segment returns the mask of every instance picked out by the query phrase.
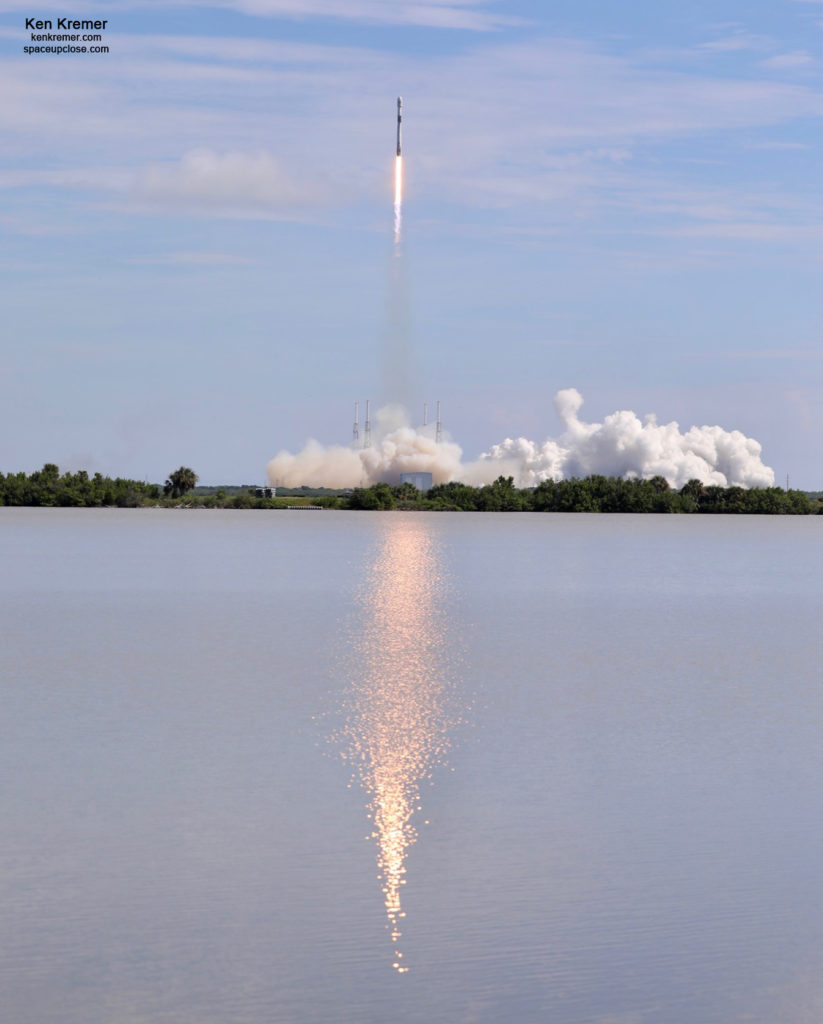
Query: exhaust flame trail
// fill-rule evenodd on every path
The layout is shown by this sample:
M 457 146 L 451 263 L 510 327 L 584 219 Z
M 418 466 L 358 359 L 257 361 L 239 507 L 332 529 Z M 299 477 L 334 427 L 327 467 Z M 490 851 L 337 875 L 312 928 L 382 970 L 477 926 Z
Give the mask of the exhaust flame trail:
M 395 245 L 399 245 L 401 237 L 402 221 L 402 202 L 403 180 L 403 170 L 402 155 L 397 155 L 395 165 L 395 183 L 394 206 L 394 239 Z

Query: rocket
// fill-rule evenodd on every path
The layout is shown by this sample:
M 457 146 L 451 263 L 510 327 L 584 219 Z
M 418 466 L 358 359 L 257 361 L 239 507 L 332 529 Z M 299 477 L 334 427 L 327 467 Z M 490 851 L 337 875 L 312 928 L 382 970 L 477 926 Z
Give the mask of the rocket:
M 397 97 L 397 127 L 396 150 L 396 154 L 399 158 L 402 154 L 401 139 L 402 104 L 402 97 Z

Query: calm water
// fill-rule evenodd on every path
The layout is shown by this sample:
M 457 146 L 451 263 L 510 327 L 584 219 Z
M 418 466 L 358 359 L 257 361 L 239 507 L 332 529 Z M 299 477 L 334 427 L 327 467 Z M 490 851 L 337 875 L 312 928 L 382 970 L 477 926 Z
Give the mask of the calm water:
M 0 509 L 0 596 L 3 649 L 0 1016 L 14 1024 L 371 1024 L 442 1021 L 574 1024 L 818 1024 L 823 1017 L 823 682 L 823 519 Z

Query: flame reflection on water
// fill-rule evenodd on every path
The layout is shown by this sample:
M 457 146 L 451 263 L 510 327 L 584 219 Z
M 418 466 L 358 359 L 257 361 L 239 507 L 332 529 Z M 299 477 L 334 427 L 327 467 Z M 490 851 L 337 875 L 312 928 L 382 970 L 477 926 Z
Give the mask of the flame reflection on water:
M 352 679 L 343 707 L 345 723 L 341 735 L 344 758 L 350 761 L 353 772 L 368 795 L 367 809 L 372 822 L 388 926 L 394 946 L 394 969 L 407 973 L 398 945 L 404 913 L 400 891 L 405 883 L 407 849 L 418 839 L 413 815 L 421 810 L 420 786 L 443 760 L 449 745 L 449 732 L 458 719 L 453 685 L 449 679 L 447 641 L 443 608 L 446 580 L 435 542 L 423 516 L 394 514 L 385 517 L 385 530 L 377 555 L 358 597 L 351 633 Z

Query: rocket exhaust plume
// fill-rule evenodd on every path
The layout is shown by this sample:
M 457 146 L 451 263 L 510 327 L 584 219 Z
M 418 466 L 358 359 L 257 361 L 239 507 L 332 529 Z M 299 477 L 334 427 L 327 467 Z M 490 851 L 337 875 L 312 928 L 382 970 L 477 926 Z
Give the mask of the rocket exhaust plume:
M 402 97 L 397 97 L 397 123 L 396 146 L 395 173 L 394 216 L 394 235 L 395 245 L 399 245 L 402 226 L 402 207 L 403 171 L 401 132 L 402 116 Z
M 402 225 L 402 201 L 403 179 L 403 170 L 402 155 L 397 155 L 395 162 L 395 184 L 394 207 L 394 237 L 395 245 L 399 245 L 401 237 Z
M 765 487 L 774 485 L 774 472 L 761 461 L 761 444 L 736 430 L 728 431 L 718 426 L 694 426 L 682 433 L 677 423 L 659 424 L 652 414 L 641 420 L 635 413 L 624 409 L 606 416 L 602 423 L 587 423 L 578 417 L 584 399 L 574 387 L 557 392 L 553 402 L 564 429 L 560 436 L 538 443 L 522 437 L 508 438 L 490 448 L 475 461 L 463 462 L 461 449 L 446 433 L 438 444 L 435 425 L 412 427 L 402 406 L 388 406 L 378 411 L 371 447 L 356 449 L 346 446 L 325 447 L 311 440 L 298 455 L 282 451 L 268 464 L 269 479 L 285 486 L 323 486 L 334 488 L 365 486 L 381 481 L 398 484 L 401 472 L 432 472 L 434 484 L 458 480 L 475 486 L 492 482 L 499 476 L 512 476 L 518 487 L 532 487 L 547 479 L 559 480 L 596 474 L 642 480 L 662 475 L 672 487 L 680 488 L 691 479 L 722 486 Z
M 560 436 L 538 443 L 522 437 L 503 439 L 473 462 L 463 463 L 461 448 L 442 431 L 439 402 L 434 426 L 428 424 L 426 407 L 423 426 L 412 427 L 404 408 L 409 406 L 409 324 L 401 240 L 403 188 L 402 146 L 401 142 L 402 98 L 398 96 L 395 170 L 394 237 L 389 294 L 388 336 L 384 351 L 384 391 L 406 405 L 389 405 L 377 412 L 374 434 L 367 400 L 363 447 L 358 447 L 359 427 L 356 405 L 352 446 L 325 447 L 311 440 L 298 455 L 282 450 L 267 466 L 272 485 L 341 488 L 365 486 L 378 482 L 398 483 L 401 473 L 431 472 L 435 484 L 457 481 L 475 485 L 491 483 L 500 475 L 513 477 L 518 487 L 534 487 L 542 481 L 599 475 L 645 479 L 660 475 L 678 490 L 691 479 L 722 486 L 765 487 L 774 485 L 774 472 L 761 461 L 761 444 L 737 431 L 727 431 L 718 426 L 691 427 L 684 435 L 675 421 L 661 426 L 652 414 L 641 421 L 634 412 L 623 410 L 607 415 L 602 423 L 586 423 L 577 416 L 584 400 L 574 387 L 557 392 L 553 402 L 564 429 Z
M 407 272 L 403 236 L 403 204 L 404 172 L 401 131 L 402 117 L 402 98 L 397 96 L 394 197 L 394 221 L 393 244 L 388 257 L 388 273 L 386 297 L 386 314 L 383 329 L 383 341 L 381 347 L 381 391 L 392 401 L 410 408 L 414 390 L 411 385 L 412 375 L 411 340 L 411 313 L 409 301 Z

